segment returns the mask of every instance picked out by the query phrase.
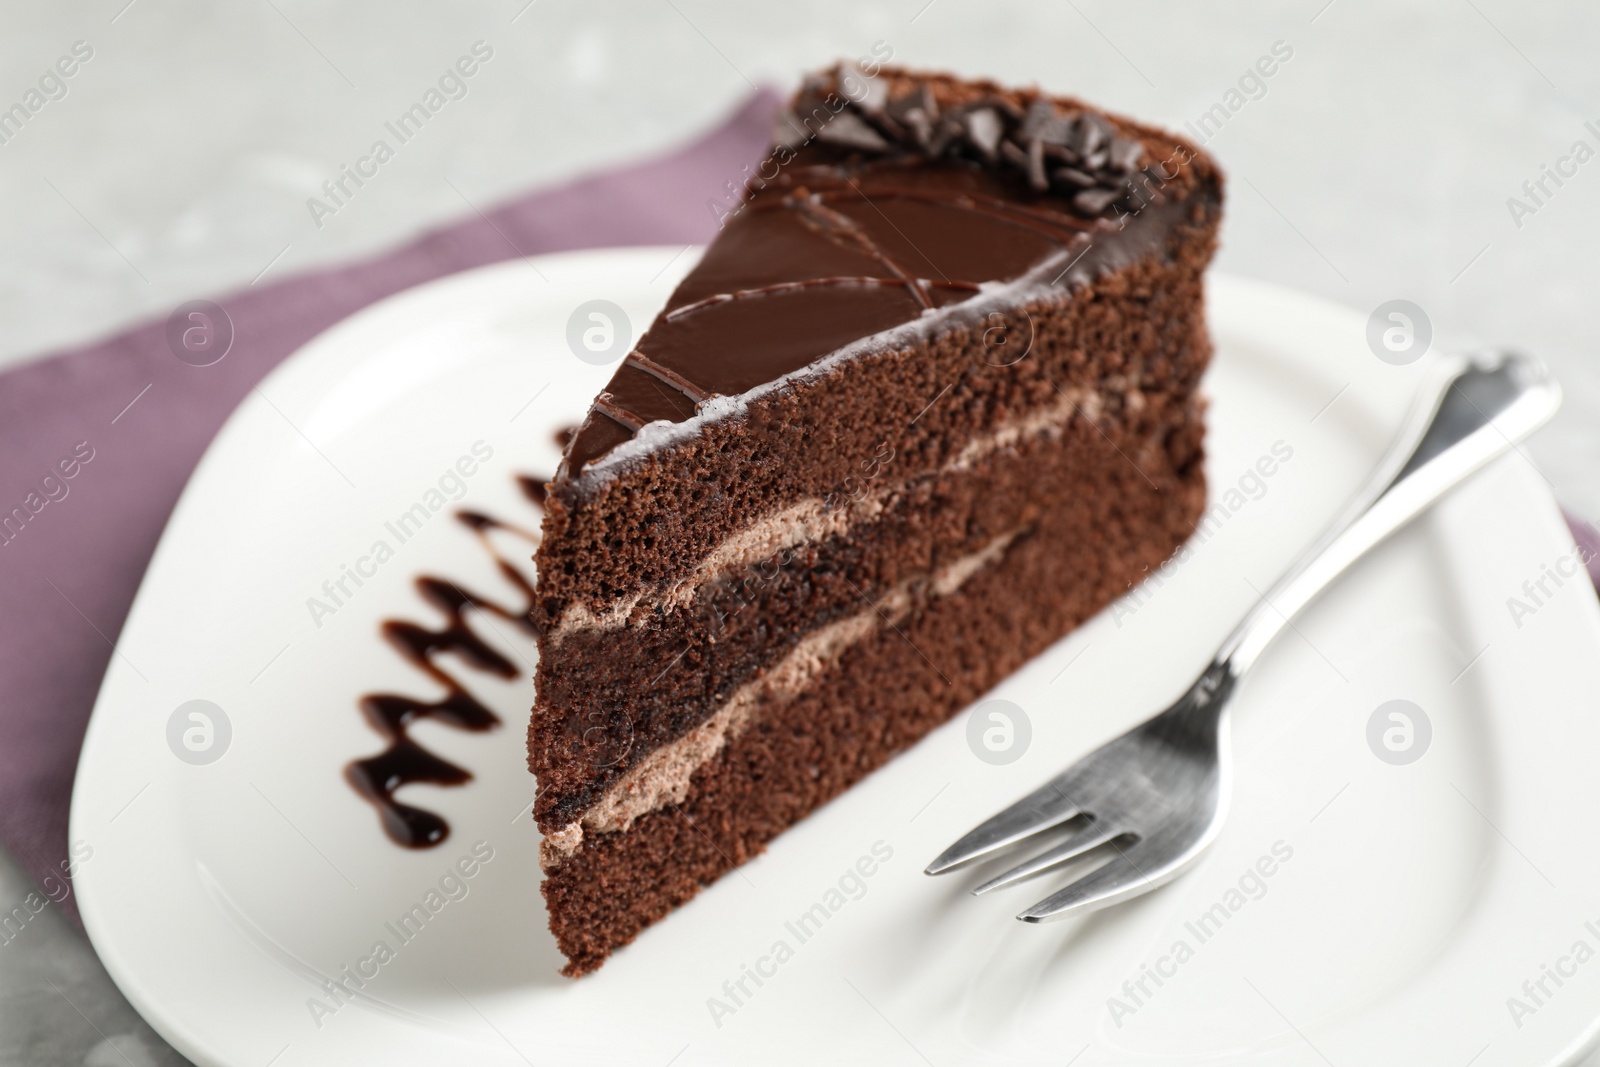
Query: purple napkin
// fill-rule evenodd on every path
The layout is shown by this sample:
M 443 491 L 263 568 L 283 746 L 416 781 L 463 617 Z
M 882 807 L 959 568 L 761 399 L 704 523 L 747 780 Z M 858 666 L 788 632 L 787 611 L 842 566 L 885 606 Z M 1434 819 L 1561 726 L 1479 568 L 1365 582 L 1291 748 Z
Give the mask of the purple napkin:
M 177 497 L 216 431 L 253 386 L 284 358 L 330 326 L 379 299 L 437 277 L 518 256 L 592 247 L 706 242 L 714 232 L 717 218 L 707 205 L 726 201 L 727 182 L 756 160 L 769 139 L 777 99 L 760 92 L 713 132 L 671 155 L 536 193 L 438 230 L 369 261 L 245 289 L 216 299 L 233 324 L 233 343 L 219 363 L 198 367 L 175 357 L 165 319 L 0 375 L 0 807 L 0 840 L 53 899 L 63 897 L 69 802 L 74 770 L 93 702 L 138 585 Z M 68 897 L 58 902 L 76 920 L 75 901 Z
M 1587 572 L 1596 588 L 1600 592 L 1600 533 L 1593 524 L 1576 516 L 1570 511 L 1563 509 L 1563 515 L 1581 559 L 1585 564 Z

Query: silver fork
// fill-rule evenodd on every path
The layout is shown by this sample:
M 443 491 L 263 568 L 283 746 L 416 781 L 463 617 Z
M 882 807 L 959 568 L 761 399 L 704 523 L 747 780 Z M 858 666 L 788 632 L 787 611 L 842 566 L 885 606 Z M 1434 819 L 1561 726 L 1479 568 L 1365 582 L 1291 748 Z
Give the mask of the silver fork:
M 1103 746 L 958 840 L 925 869 L 934 876 L 1060 827 L 1069 831 L 1064 840 L 973 889 L 976 895 L 1006 886 L 1097 850 L 1109 860 L 1017 915 L 1028 923 L 1053 920 L 1123 902 L 1170 881 L 1195 862 L 1218 835 L 1228 810 L 1230 763 L 1226 711 L 1242 677 L 1289 621 L 1360 557 L 1487 463 L 1508 451 L 1551 418 L 1561 403 L 1560 387 L 1538 360 L 1504 352 L 1441 359 L 1426 381 L 1398 439 L 1367 484 L 1335 522 L 1243 619 L 1193 685 L 1171 707 Z

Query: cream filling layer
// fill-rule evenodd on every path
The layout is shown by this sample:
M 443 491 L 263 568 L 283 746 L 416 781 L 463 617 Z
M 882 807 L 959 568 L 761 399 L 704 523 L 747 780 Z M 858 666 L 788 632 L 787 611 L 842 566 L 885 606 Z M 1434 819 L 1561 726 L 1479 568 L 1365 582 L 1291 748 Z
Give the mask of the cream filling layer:
M 783 552 L 834 536 L 844 536 L 857 524 L 874 520 L 901 486 L 891 485 L 869 492 L 846 506 L 830 508 L 822 498 L 808 498 L 770 513 L 725 538 L 712 549 L 691 574 L 672 585 L 666 592 L 651 595 L 645 590 L 616 600 L 599 612 L 580 602 L 570 604 L 549 636 L 556 643 L 573 633 L 589 631 L 607 632 L 622 629 L 641 602 L 663 607 L 682 607 L 692 603 L 701 588 L 726 574 L 777 558 Z M 1097 421 L 1105 405 L 1101 391 L 1076 387 L 1060 391 L 1055 402 L 1008 421 L 986 435 L 976 436 L 953 458 L 938 468 L 938 475 L 969 470 L 988 457 L 1041 436 L 1059 438 L 1077 415 Z M 1143 394 L 1114 380 L 1106 386 L 1120 390 L 1134 410 L 1143 406 Z
M 871 520 L 881 513 L 886 494 L 872 494 L 853 501 L 849 506 L 830 508 L 821 498 L 807 498 L 766 516 L 722 539 L 689 575 L 671 585 L 665 593 L 652 598 L 652 603 L 675 607 L 690 604 L 700 588 L 723 574 L 773 558 L 799 545 L 846 533 L 858 522 Z M 565 611 L 551 636 L 556 642 L 574 632 L 623 629 L 636 606 L 647 596 L 644 590 L 617 600 L 599 614 L 582 603 L 574 603 Z
M 934 597 L 950 596 L 981 571 L 997 562 L 1023 530 L 1018 529 L 994 538 L 983 548 L 951 562 L 925 578 L 903 581 L 881 597 L 875 606 L 814 630 L 764 674 L 740 687 L 708 720 L 682 737 L 650 753 L 609 788 L 603 797 L 578 819 L 543 839 L 539 857 L 544 870 L 551 870 L 580 848 L 585 834 L 625 831 L 643 814 L 686 799 L 693 775 L 750 725 L 761 706 L 791 701 L 834 666 L 848 649 L 867 639 L 884 624 L 895 625 L 909 613 L 914 603 L 913 588 L 923 580 Z

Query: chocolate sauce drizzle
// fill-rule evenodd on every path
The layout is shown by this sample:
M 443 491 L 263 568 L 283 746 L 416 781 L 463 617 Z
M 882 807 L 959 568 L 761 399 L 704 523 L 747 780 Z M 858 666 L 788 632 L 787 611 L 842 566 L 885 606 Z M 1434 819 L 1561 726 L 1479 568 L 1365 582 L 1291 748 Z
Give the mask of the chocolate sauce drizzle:
M 516 664 L 484 641 L 466 623 L 467 610 L 473 608 L 496 616 L 537 637 L 531 615 L 534 593 L 532 583 L 495 548 L 489 533 L 503 530 L 536 546 L 540 536 L 535 532 L 474 510 L 459 510 L 453 517 L 472 531 L 504 576 L 526 600 L 522 606 L 512 609 L 482 598 L 449 579 L 424 574 L 414 581 L 423 599 L 444 614 L 446 625 L 435 630 L 408 620 L 386 619 L 379 628 L 385 640 L 407 660 L 445 688 L 447 694 L 437 702 L 388 692 L 362 696 L 359 706 L 368 722 L 388 741 L 388 747 L 376 755 L 348 763 L 345 779 L 378 810 L 384 832 L 396 843 L 409 848 L 431 848 L 443 842 L 449 834 L 449 823 L 438 814 L 397 801 L 395 792 L 407 785 L 423 782 L 450 787 L 471 781 L 472 773 L 424 749 L 407 733 L 410 725 L 426 718 L 470 732 L 486 732 L 498 726 L 500 719 L 436 661 L 439 655 L 453 652 L 472 668 L 509 680 L 519 674 Z M 517 483 L 528 500 L 542 510 L 545 498 L 545 478 L 518 474 Z

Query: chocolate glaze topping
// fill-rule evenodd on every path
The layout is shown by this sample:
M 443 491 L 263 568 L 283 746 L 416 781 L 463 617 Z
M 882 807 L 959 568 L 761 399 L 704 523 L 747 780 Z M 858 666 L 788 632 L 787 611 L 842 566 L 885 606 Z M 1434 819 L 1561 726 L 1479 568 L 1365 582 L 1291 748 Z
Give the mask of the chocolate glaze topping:
M 958 322 L 964 305 L 977 306 L 993 284 L 1075 288 L 1141 254 L 1163 249 L 1171 226 L 1217 208 L 1214 187 L 1194 200 L 1195 180 L 1183 167 L 1194 151 L 1142 127 L 1033 92 L 958 92 L 947 79 L 884 70 L 872 79 L 851 67 L 809 80 L 779 124 L 777 146 L 702 261 L 687 277 L 598 398 L 570 445 L 551 489 L 567 498 L 588 467 L 657 422 L 680 424 L 704 412 L 708 401 L 745 394 L 852 346 L 910 326 Z
M 447 695 L 436 701 L 388 693 L 369 694 L 359 704 L 369 723 L 390 743 L 379 754 L 349 763 L 345 771 L 346 780 L 378 809 L 385 833 L 395 842 L 409 848 L 429 848 L 441 843 L 449 834 L 448 822 L 438 814 L 399 802 L 394 793 L 408 784 L 461 785 L 473 778 L 470 772 L 425 750 L 408 735 L 408 726 L 424 717 L 472 732 L 484 732 L 498 725 L 499 719 L 435 661 L 437 653 L 454 652 L 473 668 L 507 679 L 519 675 L 516 665 L 476 635 L 464 619 L 469 607 L 489 612 L 536 636 L 531 616 L 534 589 L 518 569 L 496 550 L 488 533 L 500 529 L 537 545 L 538 534 L 478 512 L 461 510 L 454 517 L 474 532 L 501 572 L 526 598 L 526 605 L 512 610 L 477 596 L 451 580 L 425 575 L 415 580 L 422 597 L 446 616 L 446 626 L 433 630 L 406 620 L 387 620 L 380 625 L 383 636 L 402 656 L 443 686 Z M 542 508 L 545 496 L 545 478 L 522 475 L 516 480 L 531 502 Z

